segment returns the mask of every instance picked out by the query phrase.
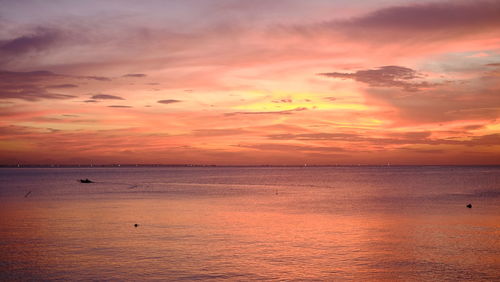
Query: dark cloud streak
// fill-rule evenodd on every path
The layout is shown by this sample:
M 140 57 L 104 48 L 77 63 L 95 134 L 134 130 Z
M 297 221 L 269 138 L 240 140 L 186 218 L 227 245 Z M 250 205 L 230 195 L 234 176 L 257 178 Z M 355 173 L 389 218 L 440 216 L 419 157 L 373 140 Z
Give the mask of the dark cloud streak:
M 50 85 L 45 88 L 59 88 L 63 89 L 68 88 L 77 88 L 78 86 L 79 85 L 71 84 L 60 84 L 56 85 Z
M 293 113 L 296 112 L 308 110 L 308 108 L 304 107 L 298 107 L 290 110 L 278 111 L 253 112 L 237 112 L 225 113 L 225 116 L 244 115 L 269 115 L 267 114 L 276 115 L 288 115 Z
M 131 106 L 121 105 L 111 105 L 107 107 L 114 108 L 132 108 Z
M 91 97 L 91 99 L 96 100 L 126 100 L 123 98 L 118 96 L 106 94 L 96 94 Z
M 360 70 L 353 73 L 329 72 L 331 73 L 320 73 L 317 75 L 333 78 L 350 79 L 367 84 L 373 87 L 394 87 L 401 88 L 406 91 L 417 91 L 422 89 L 438 85 L 422 81 L 424 82 L 412 82 L 412 80 L 423 77 L 414 70 L 409 68 L 398 66 L 383 66 L 376 69 Z
M 183 101 L 172 99 L 167 99 L 165 100 L 161 100 L 157 101 L 157 103 L 164 104 L 170 104 L 182 102 Z

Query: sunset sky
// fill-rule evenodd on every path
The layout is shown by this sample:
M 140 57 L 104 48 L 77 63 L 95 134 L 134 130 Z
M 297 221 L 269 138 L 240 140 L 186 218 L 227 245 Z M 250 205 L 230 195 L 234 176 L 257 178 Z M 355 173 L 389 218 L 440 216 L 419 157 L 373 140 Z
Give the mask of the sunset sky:
M 151 164 L 283 165 L 314 164 L 500 164 L 500 1 L 344 0 L 264 0 L 74 1 L 0 1 L 0 164 Z

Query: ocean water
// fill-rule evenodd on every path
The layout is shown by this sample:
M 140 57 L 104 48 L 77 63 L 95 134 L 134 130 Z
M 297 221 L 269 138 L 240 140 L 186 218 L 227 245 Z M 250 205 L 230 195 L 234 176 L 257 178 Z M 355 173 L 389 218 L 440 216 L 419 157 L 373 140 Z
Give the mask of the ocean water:
M 232 280 L 306 280 L 329 281 L 335 280 L 448 281 L 500 281 L 500 167 L 448 167 L 444 166 L 392 167 L 277 167 L 81 168 L 0 168 L 0 280 Z M 89 184 L 77 183 L 79 178 L 88 178 L 97 182 Z

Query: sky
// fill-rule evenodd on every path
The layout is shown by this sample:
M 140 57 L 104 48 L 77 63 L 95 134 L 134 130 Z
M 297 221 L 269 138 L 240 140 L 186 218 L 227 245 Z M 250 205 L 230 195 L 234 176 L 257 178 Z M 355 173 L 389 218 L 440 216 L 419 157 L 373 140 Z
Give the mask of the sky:
M 388 0 L 373 1 L 287 0 L 168 0 L 10 1 L 0 0 L 0 164 L 204 164 L 227 165 L 325 165 L 500 164 L 500 1 L 469 0 L 438 1 Z

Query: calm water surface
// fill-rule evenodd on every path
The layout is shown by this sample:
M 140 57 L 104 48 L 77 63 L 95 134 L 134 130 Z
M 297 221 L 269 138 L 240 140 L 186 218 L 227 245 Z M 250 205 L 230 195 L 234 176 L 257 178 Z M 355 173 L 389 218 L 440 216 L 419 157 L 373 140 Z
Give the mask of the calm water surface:
M 0 280 L 304 280 L 388 280 L 415 281 L 500 280 L 500 167 L 345 167 L 309 168 L 92 168 L 0 169 Z M 97 181 L 91 184 L 77 183 L 81 177 Z M 464 207 L 472 202 L 472 210 Z

